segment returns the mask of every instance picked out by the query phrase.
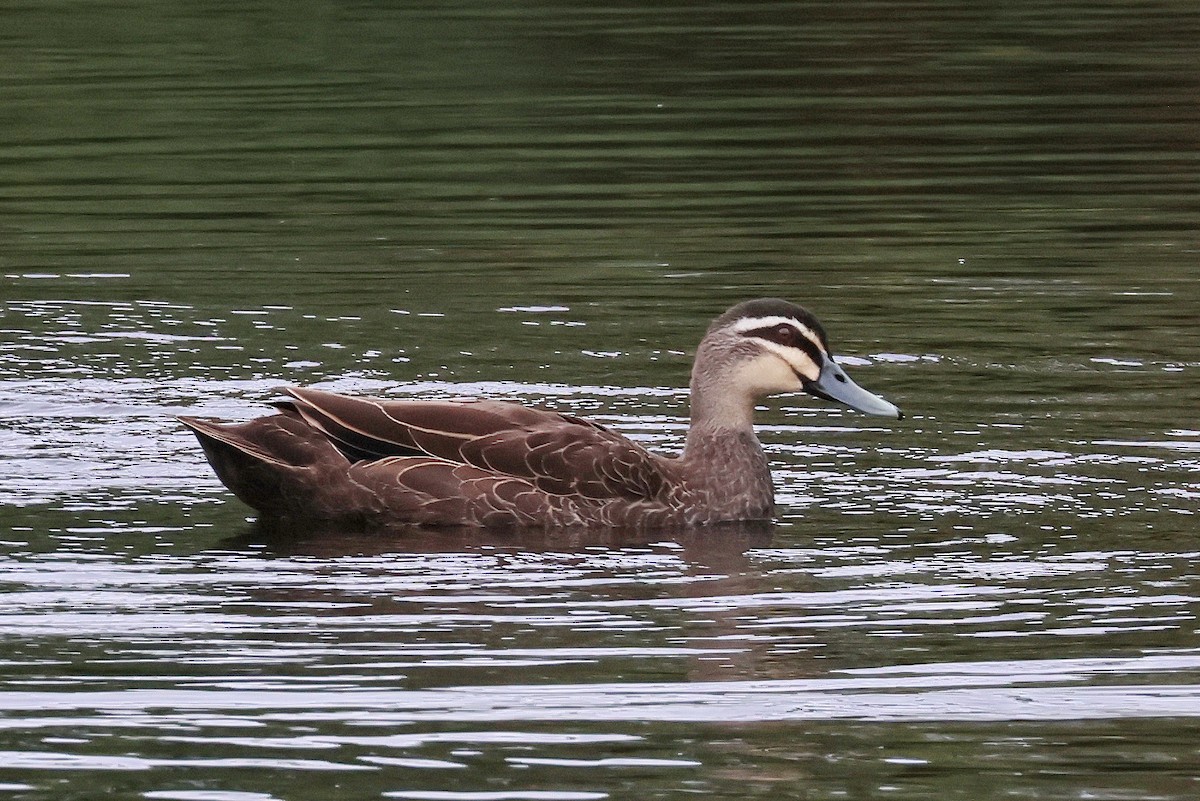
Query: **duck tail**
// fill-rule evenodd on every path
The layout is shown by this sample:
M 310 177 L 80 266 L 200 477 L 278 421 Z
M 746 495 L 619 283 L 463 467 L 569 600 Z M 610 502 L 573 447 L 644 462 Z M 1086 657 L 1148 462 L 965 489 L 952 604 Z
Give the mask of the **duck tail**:
M 304 516 L 320 512 L 313 505 L 318 504 L 330 470 L 344 472 L 350 463 L 336 448 L 285 408 L 282 413 L 241 423 L 232 424 L 192 417 L 178 417 L 179 421 L 195 434 L 210 464 L 223 484 L 245 503 L 264 514 L 275 517 Z

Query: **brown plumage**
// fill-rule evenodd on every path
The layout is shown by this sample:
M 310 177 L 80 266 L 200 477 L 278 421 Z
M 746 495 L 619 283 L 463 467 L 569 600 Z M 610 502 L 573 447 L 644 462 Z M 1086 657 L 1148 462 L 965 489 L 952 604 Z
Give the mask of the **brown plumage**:
M 774 494 L 768 464 L 751 426 L 754 403 L 764 395 L 805 390 L 874 414 L 900 417 L 897 408 L 851 383 L 831 357 L 823 329 L 807 311 L 785 301 L 768 299 L 739 304 L 713 322 L 699 347 L 692 375 L 692 423 L 683 455 L 663 457 L 602 426 L 571 415 L 497 401 L 443 402 L 358 398 L 305 388 L 285 388 L 288 399 L 277 404 L 279 413 L 237 425 L 181 417 L 195 433 L 218 476 L 240 499 L 269 517 L 391 524 L 532 527 L 581 525 L 643 528 L 771 518 Z

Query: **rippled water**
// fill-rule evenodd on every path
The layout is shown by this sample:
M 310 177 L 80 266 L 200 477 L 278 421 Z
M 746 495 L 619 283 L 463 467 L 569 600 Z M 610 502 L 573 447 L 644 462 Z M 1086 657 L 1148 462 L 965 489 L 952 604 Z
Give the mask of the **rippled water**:
M 1200 511 L 1200 284 L 1197 273 L 1200 16 L 1190 3 L 551 5 L 193 6 L 66 4 L 8 9 L 0 43 L 8 78 L 0 88 L 0 796 L 31 799 L 116 797 L 200 801 L 390 798 L 462 801 L 684 798 L 1194 799 L 1200 792 L 1200 664 L 1196 516 Z M 174 414 L 249 418 L 286 382 L 396 397 L 506 397 L 589 415 L 668 453 L 683 447 L 690 354 L 709 319 L 737 299 L 781 295 L 813 307 L 855 379 L 905 408 L 905 421 L 881 423 L 798 396 L 772 400 L 759 415 L 781 502 L 776 525 L 642 536 L 554 531 L 503 535 L 435 532 L 374 538 L 339 530 L 264 529 L 219 485 Z

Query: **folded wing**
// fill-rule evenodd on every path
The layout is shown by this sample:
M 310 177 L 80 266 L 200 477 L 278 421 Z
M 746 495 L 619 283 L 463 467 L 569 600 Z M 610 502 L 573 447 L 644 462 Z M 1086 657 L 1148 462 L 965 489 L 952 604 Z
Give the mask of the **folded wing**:
M 405 401 L 351 397 L 305 388 L 287 388 L 296 412 L 310 425 L 321 431 L 352 461 L 368 461 L 396 457 L 431 456 L 479 468 L 499 476 L 509 476 L 527 480 L 546 493 L 594 498 L 656 499 L 666 489 L 673 464 L 609 429 L 572 416 L 498 401 L 451 402 Z

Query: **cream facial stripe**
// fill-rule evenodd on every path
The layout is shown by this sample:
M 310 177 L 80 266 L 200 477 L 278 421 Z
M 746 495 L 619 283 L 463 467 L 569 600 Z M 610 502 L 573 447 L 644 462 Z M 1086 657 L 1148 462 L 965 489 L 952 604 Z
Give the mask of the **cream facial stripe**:
M 792 372 L 811 381 L 816 381 L 820 373 L 820 365 L 808 354 L 801 349 L 783 346 L 768 340 L 759 340 L 759 346 L 774 353 L 781 360 L 791 368 Z M 797 353 L 802 354 L 798 360 Z

